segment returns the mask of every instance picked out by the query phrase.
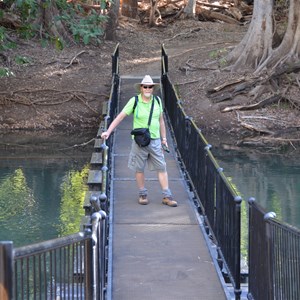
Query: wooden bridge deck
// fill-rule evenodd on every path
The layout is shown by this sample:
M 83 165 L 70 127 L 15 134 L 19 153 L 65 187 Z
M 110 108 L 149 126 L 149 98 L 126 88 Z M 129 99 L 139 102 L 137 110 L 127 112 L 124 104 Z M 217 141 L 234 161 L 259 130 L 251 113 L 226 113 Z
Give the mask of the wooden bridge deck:
M 210 300 L 229 299 L 228 292 L 224 291 L 223 284 L 219 277 L 202 232 L 196 212 L 188 191 L 182 174 L 177 162 L 173 146 L 169 137 L 171 153 L 166 156 L 170 184 L 174 197 L 178 202 L 178 207 L 172 208 L 161 204 L 162 197 L 160 187 L 155 172 L 146 171 L 146 185 L 148 189 L 150 204 L 145 206 L 139 205 L 137 201 L 137 191 L 134 173 L 126 167 L 131 144 L 130 133 L 132 122 L 131 117 L 123 121 L 114 134 L 113 162 L 110 236 L 112 240 L 110 251 L 109 282 L 108 299 L 119 300 L 158 300 L 178 300 L 197 299 Z M 143 77 L 132 79 L 121 78 L 120 110 L 134 93 L 133 84 L 140 81 Z

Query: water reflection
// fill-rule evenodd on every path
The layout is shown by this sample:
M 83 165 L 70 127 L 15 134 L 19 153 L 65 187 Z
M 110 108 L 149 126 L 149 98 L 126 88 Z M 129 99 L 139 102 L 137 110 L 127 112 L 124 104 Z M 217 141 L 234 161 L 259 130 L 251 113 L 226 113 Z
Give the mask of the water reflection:
M 83 213 L 83 209 L 82 209 L 84 201 L 85 193 L 88 189 L 86 183 L 88 175 L 89 167 L 88 165 L 85 165 L 82 170 L 78 171 L 70 171 L 63 181 L 61 187 L 62 194 L 60 208 L 60 220 L 58 228 L 59 230 L 59 235 L 63 236 L 77 232 L 78 232 L 79 226 Z
M 288 157 L 279 155 L 261 154 L 250 150 L 244 151 L 226 150 L 219 148 L 214 148 L 213 153 L 218 161 L 220 166 L 224 169 L 224 173 L 229 176 L 241 195 L 246 200 L 250 197 L 255 197 L 257 202 L 261 204 L 267 211 L 272 211 L 276 212 L 277 218 L 294 226 L 300 228 L 300 160 L 296 157 Z
M 92 131 L 81 137 L 77 133 L 76 137 L 65 136 L 60 138 L 68 141 L 67 144 L 51 140 L 50 144 L 43 143 L 41 151 L 41 143 L 37 143 L 38 147 L 26 144 L 26 151 L 17 147 L 3 147 L 0 151 L 0 240 L 12 240 L 15 247 L 45 240 L 72 233 L 78 232 L 81 218 L 84 214 L 82 207 L 88 171 L 88 164 L 92 151 L 93 143 L 84 147 L 68 148 L 69 144 L 78 145 L 89 140 L 96 133 Z

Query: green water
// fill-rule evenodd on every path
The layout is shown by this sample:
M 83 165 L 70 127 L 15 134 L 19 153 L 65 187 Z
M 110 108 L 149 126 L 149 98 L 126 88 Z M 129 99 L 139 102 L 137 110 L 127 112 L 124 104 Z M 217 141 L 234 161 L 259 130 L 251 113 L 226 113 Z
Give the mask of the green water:
M 95 135 L 95 131 L 91 131 L 67 136 L 64 132 L 59 136 L 36 140 L 36 137 L 29 138 L 22 135 L 3 137 L 0 149 L 0 240 L 12 240 L 16 247 L 73 233 L 78 231 L 81 219 L 84 213 L 82 206 L 88 169 L 94 143 L 91 143 L 84 147 L 72 147 L 91 140 Z M 212 152 L 223 169 L 244 200 L 254 197 L 268 211 L 274 211 L 279 219 L 292 225 L 300 228 L 300 161 L 299 157 L 262 154 L 255 153 L 250 150 L 244 151 L 225 150 L 220 148 L 213 148 Z
M 248 200 L 250 197 L 254 197 L 259 204 L 266 209 L 267 212 L 272 211 L 276 213 L 278 219 L 297 227 L 300 228 L 300 158 L 292 155 L 287 156 L 264 153 L 258 153 L 249 149 L 244 151 L 222 150 L 217 148 L 212 151 L 214 155 L 226 174 L 237 189 L 244 200 Z
M 82 207 L 86 186 L 86 182 L 93 144 L 83 147 L 71 147 L 90 139 L 92 133 L 82 137 L 76 135 L 72 137 L 62 135 L 59 141 L 56 139 L 46 143 L 39 141 L 36 145 L 28 144 L 28 140 L 20 145 L 12 147 L 7 145 L 0 150 L 0 240 L 6 240 L 13 241 L 15 247 L 46 240 L 73 233 L 78 232 L 81 219 L 84 214 Z M 61 142 L 64 138 L 68 143 Z

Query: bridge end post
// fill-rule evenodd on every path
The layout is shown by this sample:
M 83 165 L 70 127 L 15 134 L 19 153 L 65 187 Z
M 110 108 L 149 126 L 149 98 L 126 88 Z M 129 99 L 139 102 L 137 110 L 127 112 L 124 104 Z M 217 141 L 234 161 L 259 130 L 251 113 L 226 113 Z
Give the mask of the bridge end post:
M 8 300 L 13 299 L 13 287 L 12 283 L 13 273 L 13 242 L 11 241 L 1 241 L 0 244 L 0 299 L 4 300 Z

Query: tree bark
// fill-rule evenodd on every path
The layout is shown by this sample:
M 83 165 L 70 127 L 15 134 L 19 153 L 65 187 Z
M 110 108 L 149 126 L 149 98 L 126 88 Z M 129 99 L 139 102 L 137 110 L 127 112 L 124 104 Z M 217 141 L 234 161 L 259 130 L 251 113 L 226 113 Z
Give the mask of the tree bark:
M 127 17 L 134 18 L 134 20 L 137 16 L 138 9 L 138 5 L 137 0 L 123 0 L 122 2 L 121 13 L 122 15 Z
M 155 13 L 157 8 L 158 2 L 158 0 L 150 0 L 151 6 L 150 11 L 149 22 L 149 26 L 152 27 L 156 25 L 155 18 Z
M 73 43 L 73 39 L 72 38 L 65 28 L 63 24 L 60 20 L 57 19 L 59 12 L 57 8 L 54 0 L 51 0 L 48 6 L 45 7 L 43 0 L 39 0 L 38 3 L 39 3 L 40 11 L 36 20 L 35 21 L 36 24 L 38 24 L 47 32 L 54 38 L 60 39 L 63 42 L 69 43 Z
M 116 41 L 116 31 L 118 24 L 118 18 L 120 5 L 120 1 L 118 0 L 116 0 L 112 2 L 112 5 L 109 11 L 108 18 L 109 16 L 108 21 L 106 25 L 105 34 L 106 41 L 107 40 Z
M 188 2 L 184 9 L 183 13 L 185 17 L 189 18 L 193 18 L 195 17 L 196 9 L 196 0 L 188 0 Z
M 277 48 L 272 48 L 275 33 L 273 16 L 274 10 L 274 0 L 261 0 L 259 1 L 254 1 L 253 17 L 248 30 L 245 36 L 238 46 L 226 57 L 229 66 L 228 68 L 233 71 L 239 71 L 247 69 L 254 70 L 256 74 L 260 74 L 262 71 L 267 70 L 272 73 L 281 65 L 286 64 L 293 64 L 299 61 L 300 45 L 300 0 L 290 0 L 289 3 L 288 20 L 286 30 L 283 38 L 280 44 Z
M 265 61 L 272 51 L 273 25 L 272 13 L 273 11 L 273 0 L 260 0 L 258 1 L 254 1 L 253 16 L 248 30 L 242 41 L 240 43 L 226 58 L 227 62 L 231 65 L 230 68 L 233 71 L 239 71 L 247 69 L 254 70 L 261 64 Z
M 280 45 L 275 49 L 274 49 L 270 55 L 262 65 L 258 68 L 258 72 L 265 68 L 270 68 L 275 69 L 279 64 L 286 63 L 292 63 L 299 60 L 300 40 L 300 0 L 290 0 L 288 20 L 287 28 L 282 41 Z

